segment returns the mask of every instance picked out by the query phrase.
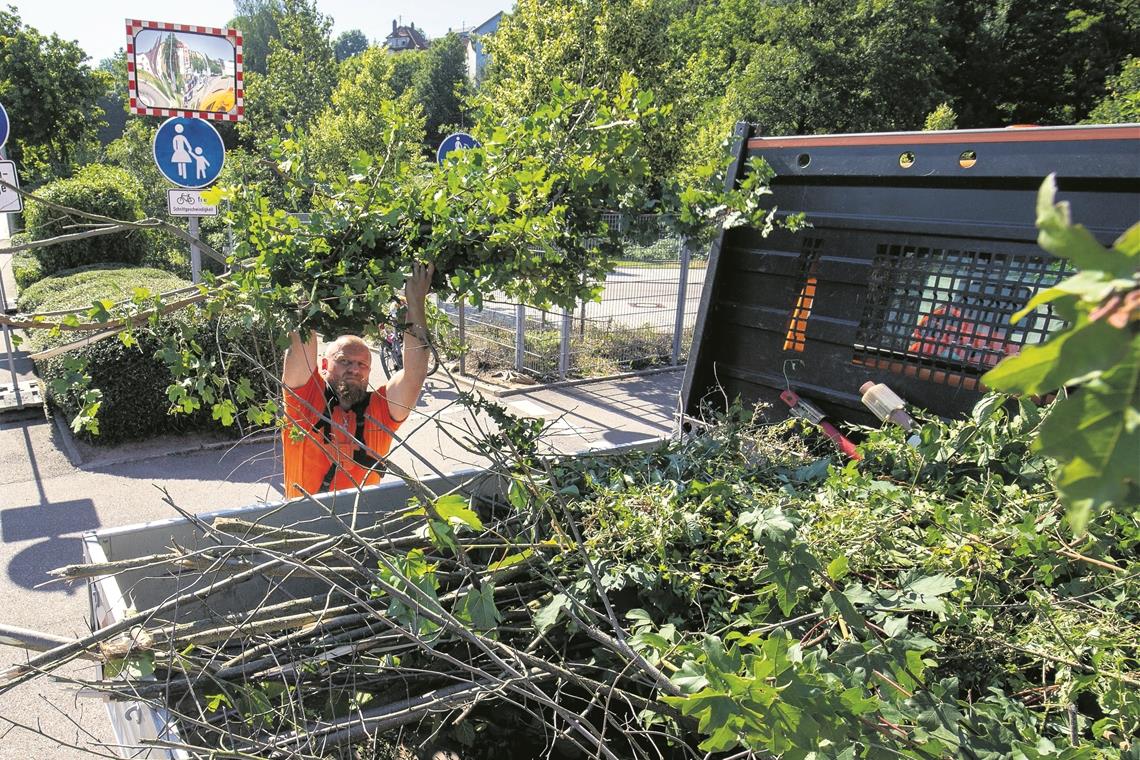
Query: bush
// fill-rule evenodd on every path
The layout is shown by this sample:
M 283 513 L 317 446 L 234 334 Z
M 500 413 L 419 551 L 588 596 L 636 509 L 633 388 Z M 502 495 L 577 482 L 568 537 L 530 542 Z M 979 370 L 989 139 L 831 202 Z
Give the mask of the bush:
M 128 346 L 114 337 L 39 363 L 38 372 L 48 388 L 49 401 L 70 420 L 81 409 L 74 393 L 53 391 L 53 383 L 70 377 L 75 358 L 85 363 L 92 385 L 104 394 L 98 416 L 100 435 L 81 434 L 86 441 L 105 445 L 170 433 L 223 429 L 208 409 L 173 416 L 168 413 L 172 405 L 166 392 L 172 381 L 171 369 L 156 354 L 167 336 L 178 335 L 185 341 L 193 340 L 204 346 L 218 346 L 219 323 L 194 309 L 164 322 L 156 329 L 135 332 L 136 345 Z M 20 295 L 21 310 L 65 308 L 90 305 L 94 299 L 129 297 L 135 287 L 145 287 L 154 293 L 190 284 L 166 272 L 152 269 L 93 267 L 43 279 Z M 264 330 L 242 328 L 242 349 L 256 357 L 261 350 L 271 357 L 271 342 Z M 82 336 L 70 332 L 54 337 L 39 331 L 28 340 L 32 350 L 42 350 L 67 343 Z M 227 358 L 231 371 L 257 377 L 254 366 L 241 357 Z M 263 400 L 276 389 L 268 385 L 253 390 Z M 223 344 L 219 350 L 232 351 L 236 346 Z M 265 362 L 274 365 L 272 357 Z
M 141 188 L 128 172 L 117 168 L 94 164 L 83 168 L 74 177 L 53 182 L 40 189 L 39 194 L 43 199 L 64 206 L 128 221 L 136 220 L 143 217 Z M 74 240 L 34 250 L 33 254 L 46 274 L 90 264 L 110 262 L 140 263 L 148 253 L 150 238 L 140 230 Z M 29 200 L 25 211 L 26 231 L 32 240 L 43 240 L 77 230 L 64 228 L 86 222 L 39 202 Z
M 21 290 L 18 300 L 18 307 L 21 312 L 48 311 L 91 306 L 96 299 L 122 300 L 132 297 L 135 288 L 144 287 L 152 293 L 160 293 L 188 286 L 190 282 L 165 271 L 150 268 L 107 265 L 93 265 L 60 272 L 41 279 Z
M 256 369 L 248 360 L 230 354 L 237 347 L 254 356 L 272 346 L 272 342 L 266 332 L 254 330 L 245 334 L 244 346 L 219 346 L 215 336 L 225 327 L 216 319 L 207 319 L 198 309 L 192 309 L 152 330 L 134 333 L 137 343 L 129 347 L 116 338 L 106 339 L 62 356 L 38 363 L 38 370 L 48 389 L 49 401 L 70 420 L 82 409 L 74 393 L 57 394 L 52 387 L 54 381 L 68 378 L 72 371 L 68 360 L 79 359 L 85 363 L 91 386 L 102 391 L 102 402 L 98 413 L 99 435 L 80 433 L 80 437 L 93 444 L 107 445 L 161 435 L 201 431 L 212 431 L 239 434 L 249 431 L 240 422 L 228 428 L 212 418 L 211 409 L 202 408 L 188 414 L 170 414 L 172 405 L 167 391 L 173 381 L 170 369 L 157 353 L 171 334 L 225 352 L 231 373 L 257 377 Z M 253 389 L 256 401 L 264 400 L 277 390 L 269 383 Z M 74 335 L 48 339 L 47 345 L 57 345 L 74 339 Z M 279 375 L 273 361 L 269 360 L 271 375 Z
M 28 251 L 20 251 L 13 255 L 12 262 L 13 277 L 18 291 L 22 291 L 43 278 L 45 274 L 37 259 Z M 12 237 L 12 245 L 22 245 L 28 239 L 21 233 Z

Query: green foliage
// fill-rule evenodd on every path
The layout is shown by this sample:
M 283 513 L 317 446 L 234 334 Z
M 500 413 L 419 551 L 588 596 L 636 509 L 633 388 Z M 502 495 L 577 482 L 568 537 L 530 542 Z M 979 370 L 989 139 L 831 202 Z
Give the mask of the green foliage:
M 153 143 L 155 132 L 160 122 L 156 119 L 147 117 L 133 117 L 128 122 L 122 135 L 104 147 L 104 162 L 131 175 L 131 186 L 138 189 L 141 200 L 143 216 L 159 218 L 167 215 L 166 189 L 171 186 L 158 169 L 153 157 Z M 226 163 L 228 169 L 229 158 L 227 154 Z
M 45 274 L 36 258 L 26 251 L 20 251 L 12 256 L 12 274 L 18 290 L 22 291 L 44 277 Z M 21 245 L 27 242 L 28 238 L 25 234 L 19 233 L 11 237 L 11 245 Z
M 450 34 L 435 40 L 420 60 L 419 65 L 412 78 L 412 90 L 426 117 L 426 139 L 428 147 L 437 146 L 452 128 L 463 125 L 465 121 L 465 110 L 463 104 L 468 94 L 468 84 L 466 68 L 466 49 L 464 43 L 457 34 Z
M 329 105 L 317 118 L 311 133 L 304 142 L 306 158 L 313 171 L 323 177 L 330 177 L 342 173 L 361 152 L 373 155 L 379 154 L 390 146 L 395 152 L 391 159 L 398 163 L 406 163 L 419 155 L 424 141 L 424 114 L 410 93 L 397 98 L 390 85 L 396 61 L 404 59 L 405 55 L 391 55 L 383 47 L 372 47 L 342 65 L 340 78 Z
M 402 153 L 417 151 L 433 154 L 441 139 L 455 127 L 465 123 L 467 111 L 464 102 L 468 95 L 464 44 L 456 34 L 451 34 L 434 41 L 428 51 L 407 51 L 395 56 L 382 46 L 370 47 L 344 61 L 340 66 L 338 82 L 330 103 L 315 121 L 304 143 L 316 167 L 330 174 L 344 170 L 360 151 L 375 153 L 380 150 L 393 108 L 403 113 L 401 123 L 404 134 L 399 143 Z
M 138 116 L 130 119 L 122 136 L 110 143 L 104 150 L 104 161 L 129 173 L 140 190 L 144 215 L 188 229 L 188 221 L 183 218 L 168 215 L 167 190 L 172 186 L 158 170 L 153 158 L 153 140 L 158 121 Z M 227 149 L 224 167 L 217 182 L 254 188 L 272 197 L 279 204 L 285 203 L 281 183 L 270 163 L 239 147 Z M 163 231 L 147 231 L 148 253 L 144 263 L 150 266 L 166 269 L 186 277 L 191 276 L 188 243 Z M 229 229 L 221 216 L 199 218 L 199 233 L 204 241 L 216 251 L 227 250 L 231 244 Z M 203 257 L 205 266 L 216 272 L 220 271 L 211 258 Z
M 279 36 L 279 18 L 284 9 L 281 0 L 234 0 L 235 17 L 227 25 L 241 30 L 243 35 L 243 67 L 246 74 L 254 73 L 261 75 L 266 73 L 271 42 L 275 38 Z
M 167 356 L 173 347 L 194 347 L 201 360 L 218 364 L 223 375 L 234 373 L 234 385 L 212 398 L 222 406 L 240 401 L 246 408 L 265 401 L 275 391 L 264 383 L 239 382 L 238 375 L 256 377 L 255 365 L 274 366 L 273 343 L 255 323 L 233 317 L 215 319 L 204 311 L 193 310 L 174 319 L 97 343 L 39 363 L 38 370 L 48 389 L 49 401 L 64 413 L 78 433 L 95 443 L 110 444 L 170 433 L 223 428 L 216 406 L 192 407 L 181 417 L 170 417 L 173 402 L 185 395 L 171 390 L 174 379 L 170 365 L 183 359 L 180 351 Z M 158 293 L 190 285 L 162 270 L 90 267 L 44 279 L 20 295 L 21 310 L 58 309 L 91 306 L 105 315 L 115 300 L 124 298 L 141 306 L 151 304 Z M 35 332 L 30 339 L 30 348 L 41 351 L 84 337 L 84 333 L 69 332 Z
M 238 132 L 247 145 L 264 154 L 271 141 L 284 136 L 286 125 L 305 131 L 327 104 L 337 81 L 337 65 L 330 38 L 332 20 L 318 12 L 314 0 L 283 0 L 280 11 L 275 14 L 277 34 L 269 39 L 269 49 L 265 74 L 252 73 L 245 78 L 246 96 L 245 120 L 239 123 Z
M 941 72 L 951 65 L 942 45 L 935 0 L 893 0 L 873 3 L 827 0 L 815 3 L 730 3 L 706 8 L 704 15 L 710 25 L 703 32 L 696 29 L 698 52 L 681 75 L 708 100 L 702 109 L 713 126 L 704 131 L 704 142 L 686 149 L 696 160 L 707 159 L 735 122 L 745 120 L 760 123 L 768 134 L 798 134 L 916 129 L 922 125 L 923 117 L 944 98 L 938 83 Z M 742 28 L 744 36 L 727 53 L 714 49 L 722 45 L 714 30 Z
M 945 102 L 940 104 L 926 116 L 922 129 L 926 131 L 947 130 L 955 129 L 957 125 L 957 115 L 952 107 Z
M 391 70 L 388 82 L 394 97 L 400 97 L 412 87 L 412 82 L 416 72 L 420 66 L 424 55 L 423 51 L 415 50 L 402 51 L 399 55 L 389 55 Z
M 590 0 L 586 2 L 519 0 L 510 14 L 504 16 L 498 31 L 482 40 L 491 62 L 479 89 L 479 102 L 501 119 L 518 119 L 530 113 L 549 97 L 552 80 L 611 89 L 625 74 L 632 73 L 645 88 L 655 93 L 661 104 L 673 103 L 677 94 L 671 88 L 671 69 L 679 56 L 665 41 L 669 22 L 677 17 L 683 5 L 675 0 L 645 0 L 617 3 Z M 683 119 L 664 120 L 653 128 L 647 144 L 654 146 L 648 156 L 651 180 L 662 181 L 671 175 L 678 145 L 684 138 Z
M 1078 2 L 906 0 L 792 3 L 775 0 L 643 0 L 620 3 L 522 0 L 486 42 L 492 63 L 480 93 L 503 115 L 523 114 L 544 99 L 549 79 L 604 85 L 630 70 L 672 110 L 655 136 L 650 176 L 664 185 L 674 176 L 684 178 L 719 155 L 724 138 L 739 119 L 756 122 L 767 134 L 822 133 L 920 129 L 941 103 L 953 103 L 959 128 L 995 127 L 1011 123 L 1069 124 L 1085 115 L 1103 94 L 1106 77 L 1121 76 L 1123 58 L 1140 45 L 1140 17 L 1132 0 L 1082 0 Z M 1108 84 L 1126 94 L 1126 84 Z
M 1140 46 L 1140 14 L 1131 0 L 1015 0 L 1005 3 L 971 0 L 967 2 L 943 2 L 939 15 L 946 32 L 945 45 L 957 64 L 947 73 L 943 84 L 959 114 L 960 128 L 991 127 L 1012 123 L 1071 124 L 1086 116 L 1104 92 L 1106 79 L 1120 71 L 1121 60 Z
M 1051 418 L 1042 427 L 1034 447 L 1058 460 L 1057 486 L 1071 510 L 1070 518 L 1078 532 L 1083 530 L 1089 518 L 1110 506 L 1120 508 L 1137 502 L 1140 454 L 1140 338 L 1135 327 L 1140 314 L 1140 222 L 1121 235 L 1112 248 L 1103 248 L 1083 226 L 1072 224 L 1068 203 L 1055 203 L 1056 183 L 1051 175 L 1043 184 L 1038 196 L 1037 219 L 1040 245 L 1055 256 L 1069 260 L 1079 272 L 1033 297 L 1015 319 L 1048 302 L 1069 325 L 1037 346 L 1026 347 L 1019 355 L 1006 359 L 982 378 L 991 389 L 1039 395 L 1066 388 Z
M 341 62 L 368 49 L 369 41 L 365 34 L 359 29 L 351 29 L 343 32 L 337 37 L 334 43 L 334 53 L 337 61 Z
M 144 287 L 154 293 L 161 293 L 189 286 L 189 282 L 168 272 L 149 268 L 138 268 L 101 264 L 97 264 L 70 270 L 65 270 L 41 279 L 20 292 L 18 302 L 19 310 L 26 313 L 88 307 L 97 300 L 108 299 L 115 301 L 132 298 L 135 288 Z
M 142 190 L 133 177 L 125 171 L 117 168 L 94 164 L 85 167 L 72 178 L 55 181 L 43 187 L 38 194 L 44 201 L 124 221 L 135 221 L 143 217 Z M 103 262 L 140 263 L 148 253 L 148 237 L 141 231 L 127 231 L 69 241 L 32 250 L 42 269 L 47 274 L 88 264 Z M 88 229 L 93 220 L 74 216 L 40 202 L 29 200 L 25 208 L 26 231 L 33 242 Z
M 23 24 L 14 7 L 0 10 L 0 101 L 4 104 L 11 122 L 11 135 L 5 147 L 8 157 L 17 163 L 24 189 L 33 189 L 43 182 L 68 175 L 74 163 L 93 148 L 103 113 L 95 104 L 109 86 L 109 78 L 102 72 L 93 71 L 85 62 L 87 56 L 78 45 L 54 35 L 46 36 Z
M 485 109 L 475 130 L 483 147 L 456 153 L 440 167 L 408 150 L 406 139 L 419 122 L 390 103 L 381 109 L 383 133 L 374 154 L 358 153 L 344 172 L 322 171 L 298 140 L 273 141 L 277 168 L 287 187 L 249 182 L 215 188 L 206 197 L 231 209 L 221 221 L 232 226 L 235 243 L 225 283 L 208 278 L 206 308 L 211 319 L 228 314 L 262 325 L 283 340 L 293 329 L 331 335 L 374 332 L 416 261 L 435 264 L 435 291 L 446 298 L 463 297 L 478 307 L 484 294 L 497 291 L 526 302 L 571 307 L 580 299 L 593 297 L 621 248 L 618 231 L 610 231 L 604 215 L 642 211 L 647 203 L 645 139 L 662 115 L 649 93 L 639 91 L 634 77 L 625 76 L 614 93 L 555 82 L 551 101 L 523 120 L 500 123 Z M 189 413 L 204 407 L 223 422 L 240 415 L 262 424 L 277 411 L 261 401 L 226 397 L 234 381 L 194 340 L 174 347 L 162 334 L 164 356 L 177 381 L 170 400 L 175 409 Z M 745 224 L 770 227 L 773 215 L 760 206 L 768 175 L 757 170 L 735 191 L 699 190 L 684 198 L 678 225 Z M 144 304 L 132 302 L 117 307 L 102 305 L 61 318 L 64 322 L 101 324 L 137 313 Z M 227 331 L 225 341 L 241 337 Z M 94 418 L 89 408 L 80 418 Z M 134 327 L 123 334 L 130 342 Z M 289 212 L 304 208 L 304 217 Z M 263 376 L 244 377 L 246 384 Z
M 1130 123 L 1140 122 L 1140 58 L 1130 56 L 1122 63 L 1120 73 L 1109 77 L 1105 84 L 1106 95 L 1093 109 L 1084 123 L 1097 124 Z
M 98 106 L 103 112 L 106 123 L 98 131 L 98 141 L 104 146 L 121 136 L 125 130 L 128 122 L 129 104 L 125 48 L 120 48 L 115 54 L 100 61 L 96 70 L 105 74 L 106 89 L 99 99 Z
M 254 376 L 257 364 L 275 365 L 274 360 L 263 352 L 274 345 L 262 331 L 236 331 L 233 319 L 220 323 L 196 311 L 151 330 L 136 331 L 128 342 L 111 338 L 39 363 L 37 368 L 49 391 L 49 401 L 67 416 L 73 429 L 92 444 L 107 445 L 162 435 L 201 431 L 247 431 L 242 423 L 235 427 L 237 403 L 247 406 L 273 398 L 276 390 L 265 383 L 255 385 L 234 383 L 234 387 L 215 396 L 213 404 L 180 406 L 186 395 L 184 386 L 177 384 L 165 352 L 170 344 L 194 345 L 208 360 L 221 361 L 235 375 Z M 75 332 L 62 337 L 45 339 L 36 347 L 46 348 L 75 338 Z M 242 357 L 244 351 L 258 359 L 254 363 Z M 86 376 L 86 382 L 77 382 L 76 372 Z M 232 416 L 225 420 L 227 409 Z
M 865 461 L 840 467 L 816 460 L 792 425 L 758 426 L 736 410 L 725 423 L 678 445 L 617 460 L 561 462 L 550 490 L 571 493 L 589 557 L 618 612 L 632 622 L 631 646 L 650 661 L 668 669 L 680 695 L 660 698 L 694 720 L 701 751 L 722 752 L 746 748 L 783 757 L 1114 757 L 1140 726 L 1140 702 L 1126 695 L 1134 687 L 1136 632 L 1131 622 L 1140 516 L 1135 504 L 1112 520 L 1100 522 L 1074 547 L 1059 537 L 1056 494 L 1045 477 L 1050 462 L 1031 451 L 1037 430 L 1051 411 L 989 396 L 961 423 L 926 422 L 918 449 L 905 445 L 901 431 L 873 432 L 863 446 Z M 559 612 L 572 607 L 574 599 L 560 589 L 541 607 L 535 622 L 552 644 L 570 647 L 579 635 Z M 1074 703 L 1080 747 L 1070 744 L 1069 727 L 1052 717 Z M 565 554 L 555 567 L 571 589 L 576 560 Z M 693 726 L 643 712 L 642 719 L 685 732 Z M 580 603 L 600 592 L 581 591 Z
M 633 79 L 625 78 L 615 95 L 559 84 L 552 102 L 521 122 L 478 129 L 484 148 L 460 153 L 440 168 L 414 160 L 395 161 L 406 124 L 398 111 L 386 115 L 385 151 L 376 157 L 362 156 L 352 165 L 352 176 L 334 178 L 329 190 L 313 194 L 313 215 L 307 226 L 268 209 L 256 195 L 231 188 L 242 257 L 253 256 L 252 265 L 238 274 L 249 299 L 294 326 L 331 334 L 358 331 L 375 322 L 403 281 L 413 256 L 437 265 L 437 292 L 449 296 L 469 296 L 474 302 L 493 289 L 533 302 L 572 305 L 576 297 L 593 291 L 582 283 L 599 280 L 609 266 L 614 241 L 588 242 L 603 231 L 602 213 L 639 202 L 638 185 L 646 169 L 640 150 L 641 126 L 658 118 L 650 96 L 637 92 Z M 304 188 L 310 181 L 297 161 L 285 163 Z M 252 283 L 268 281 L 274 286 L 269 291 Z M 298 302 L 306 304 L 300 315 L 295 310 Z

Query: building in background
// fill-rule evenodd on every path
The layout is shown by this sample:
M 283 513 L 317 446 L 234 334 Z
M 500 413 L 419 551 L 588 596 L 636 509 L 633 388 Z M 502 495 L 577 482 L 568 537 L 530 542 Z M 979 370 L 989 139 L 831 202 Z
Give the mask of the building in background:
M 485 51 L 483 45 L 482 38 L 495 33 L 499 27 L 504 12 L 500 11 L 479 25 L 459 31 L 460 38 L 464 40 L 466 48 L 467 73 L 469 80 L 473 83 L 478 83 L 482 79 L 489 57 Z
M 412 25 L 400 25 L 395 18 L 392 22 L 392 31 L 385 39 L 385 45 L 390 52 L 402 52 L 408 50 L 425 50 L 429 47 L 427 40 L 423 33 Z

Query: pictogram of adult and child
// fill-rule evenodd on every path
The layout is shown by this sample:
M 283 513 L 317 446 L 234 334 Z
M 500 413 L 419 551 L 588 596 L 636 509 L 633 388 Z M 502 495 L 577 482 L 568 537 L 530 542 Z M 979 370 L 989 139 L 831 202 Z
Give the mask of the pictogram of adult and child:
M 174 128 L 175 134 L 172 143 L 173 154 L 170 160 L 176 165 L 178 175 L 183 179 L 187 179 L 187 164 L 194 161 L 196 169 L 195 179 L 206 179 L 206 169 L 211 165 L 203 154 L 202 146 L 194 147 L 184 133 L 185 127 L 181 124 L 176 124 Z

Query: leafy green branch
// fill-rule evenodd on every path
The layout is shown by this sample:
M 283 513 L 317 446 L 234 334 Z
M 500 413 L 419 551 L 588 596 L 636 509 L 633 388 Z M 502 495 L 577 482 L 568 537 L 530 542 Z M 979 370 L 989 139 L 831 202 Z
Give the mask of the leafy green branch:
M 986 386 L 1003 392 L 1039 395 L 1060 392 L 1055 408 L 1040 430 L 1033 449 L 1058 460 L 1055 478 L 1060 495 L 1069 508 L 1070 524 L 1081 533 L 1091 518 L 1109 508 L 1136 504 L 1140 473 L 1140 293 L 1140 222 L 1126 230 L 1109 249 L 1101 245 L 1084 226 L 1072 223 L 1068 202 L 1055 203 L 1056 183 L 1052 175 L 1040 187 L 1037 206 L 1038 242 L 1045 250 L 1072 263 L 1079 271 L 1056 285 L 1035 295 L 1014 318 L 1015 322 L 1046 303 L 1069 324 L 1038 345 L 1026 347 L 1017 355 L 1007 358 L 982 378 Z

